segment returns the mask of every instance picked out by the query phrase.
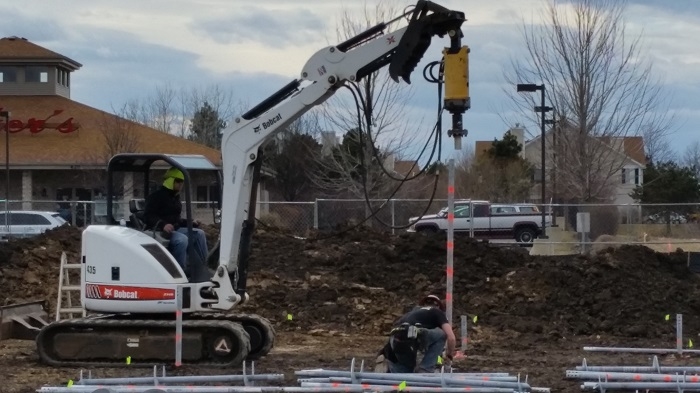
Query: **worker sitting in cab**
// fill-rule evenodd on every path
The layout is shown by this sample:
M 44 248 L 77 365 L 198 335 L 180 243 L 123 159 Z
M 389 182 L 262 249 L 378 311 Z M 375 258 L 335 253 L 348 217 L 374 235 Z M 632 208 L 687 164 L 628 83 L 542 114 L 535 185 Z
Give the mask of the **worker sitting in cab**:
M 179 169 L 172 167 L 166 171 L 162 186 L 146 198 L 144 213 L 146 225 L 146 230 L 153 230 L 162 231 L 169 240 L 168 249 L 185 272 L 187 272 L 187 259 L 188 235 L 187 220 L 181 218 L 182 206 L 180 194 L 184 181 L 184 175 Z M 208 252 L 207 240 L 204 231 L 198 228 L 200 223 L 194 219 L 193 224 L 194 246 L 200 260 L 205 262 Z

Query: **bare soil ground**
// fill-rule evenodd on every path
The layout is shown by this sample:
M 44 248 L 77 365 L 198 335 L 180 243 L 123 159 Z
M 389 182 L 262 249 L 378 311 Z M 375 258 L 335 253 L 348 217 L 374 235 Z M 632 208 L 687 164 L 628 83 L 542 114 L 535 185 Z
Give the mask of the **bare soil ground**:
M 652 360 L 650 355 L 583 352 L 582 347 L 588 345 L 649 347 L 673 347 L 673 342 L 654 340 L 638 340 L 622 338 L 597 339 L 593 337 L 575 337 L 571 339 L 547 339 L 540 336 L 512 334 L 485 333 L 483 329 L 468 347 L 467 357 L 454 363 L 455 371 L 506 372 L 526 378 L 531 386 L 552 388 L 552 392 L 580 392 L 580 382 L 564 379 L 565 371 L 576 367 L 585 358 L 589 365 L 651 365 Z M 294 371 L 317 368 L 333 369 L 349 371 L 353 357 L 358 367 L 363 359 L 370 372 L 374 364 L 375 350 L 383 344 L 384 337 L 359 334 L 345 334 L 322 332 L 311 334 L 303 332 L 280 332 L 278 344 L 269 355 L 255 364 L 256 373 L 284 373 L 286 386 L 298 386 Z M 8 340 L 0 342 L 0 376 L 3 382 L 0 391 L 4 393 L 29 393 L 44 385 L 63 386 L 71 379 L 78 381 L 80 368 L 53 368 L 39 364 L 31 341 Z M 151 376 L 153 369 L 124 367 L 118 368 L 103 368 L 91 369 L 93 377 Z M 167 368 L 168 375 L 198 375 L 241 374 L 241 369 L 213 369 L 184 367 L 180 369 Z M 659 358 L 662 365 L 700 365 L 698 358 L 681 358 L 675 355 Z
M 461 371 L 489 371 L 528 375 L 530 385 L 550 387 L 556 391 L 580 391 L 578 382 L 564 380 L 565 370 L 577 366 L 585 356 L 590 364 L 651 365 L 651 356 L 586 353 L 582 346 L 675 347 L 675 313 L 683 313 L 685 337 L 696 339 L 700 330 L 700 280 L 686 268 L 687 255 L 680 251 L 664 255 L 642 247 L 622 247 L 604 250 L 595 257 L 551 257 L 531 256 L 523 249 L 492 248 L 485 244 L 458 238 L 455 248 L 454 315 L 478 316 L 477 324 L 470 324 L 470 341 L 467 357 L 454 365 Z M 293 371 L 308 368 L 348 369 L 352 357 L 371 365 L 391 323 L 423 293 L 445 293 L 445 237 L 395 236 L 365 231 L 351 231 L 332 238 L 304 240 L 273 231 L 258 230 L 254 239 L 249 282 L 250 303 L 235 311 L 255 312 L 272 320 L 278 331 L 278 344 L 270 354 L 255 365 L 258 372 L 285 372 L 289 384 L 295 384 Z M 74 228 L 62 228 L 31 240 L 15 241 L 0 245 L 0 304 L 45 299 L 55 308 L 60 252 L 67 251 L 69 258 L 79 258 L 80 232 Z M 52 368 L 39 364 L 32 341 L 0 341 L 0 392 L 30 392 L 44 384 L 57 385 L 78 377 L 78 369 Z M 99 376 L 149 375 L 150 370 L 125 368 L 92 370 Z M 208 374 L 237 373 L 241 370 L 200 369 L 184 368 L 176 373 Z M 660 359 L 664 364 L 698 365 L 697 359 L 670 357 Z M 216 228 L 206 228 L 211 240 L 217 235 Z

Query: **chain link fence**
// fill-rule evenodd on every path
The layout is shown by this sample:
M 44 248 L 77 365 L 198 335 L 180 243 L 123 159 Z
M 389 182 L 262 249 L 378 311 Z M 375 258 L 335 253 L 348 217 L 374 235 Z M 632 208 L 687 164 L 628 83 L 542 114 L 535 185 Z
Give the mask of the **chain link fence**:
M 306 232 L 310 230 L 331 231 L 342 227 L 363 225 L 374 229 L 385 230 L 394 233 L 405 231 L 408 227 L 409 218 L 421 216 L 427 214 L 434 214 L 447 205 L 447 199 L 434 199 L 431 204 L 429 200 L 416 199 L 370 200 L 369 204 L 363 199 L 316 199 L 315 201 L 301 202 L 258 202 L 258 208 L 261 213 L 260 220 L 263 224 L 277 227 L 300 233 Z
M 658 244 L 673 248 L 677 244 L 694 244 L 700 252 L 700 204 L 550 204 L 538 206 L 540 210 L 552 215 L 552 226 L 547 229 L 547 239 L 537 239 L 540 243 L 577 244 L 583 241 L 604 244 Z M 405 232 L 408 227 L 409 218 L 436 213 L 448 205 L 446 199 L 407 199 L 371 200 L 369 204 L 363 199 L 318 199 L 304 202 L 258 202 L 258 218 L 262 224 L 287 230 L 298 235 L 304 235 L 311 230 L 330 231 L 349 226 L 362 225 L 396 234 Z M 0 231 L 17 226 L 50 225 L 36 217 L 25 213 L 32 211 L 51 212 L 47 220 L 58 217 L 77 227 L 106 222 L 106 200 L 93 201 L 0 201 Z M 193 217 L 206 224 L 213 224 L 215 216 L 215 202 L 193 202 Z M 127 202 L 116 201 L 113 205 L 114 218 L 128 220 L 130 214 Z M 586 217 L 588 223 L 585 236 L 577 231 L 581 229 L 579 221 Z M 12 211 L 8 223 L 6 209 Z

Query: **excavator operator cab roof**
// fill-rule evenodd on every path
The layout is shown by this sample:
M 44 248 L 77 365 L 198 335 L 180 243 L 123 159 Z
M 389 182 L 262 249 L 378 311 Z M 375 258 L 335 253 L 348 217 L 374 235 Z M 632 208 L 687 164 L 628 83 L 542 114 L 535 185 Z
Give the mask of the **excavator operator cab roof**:
M 135 153 L 122 153 L 114 156 L 109 160 L 108 169 L 109 172 L 148 172 L 153 163 L 158 161 L 162 161 L 183 171 L 194 170 L 209 170 L 218 171 L 217 167 L 205 157 L 201 155 L 185 155 L 163 154 Z
M 109 161 L 107 168 L 107 218 L 109 223 L 116 223 L 113 214 L 112 205 L 115 197 L 114 180 L 114 174 L 118 172 L 127 173 L 142 173 L 144 182 L 143 189 L 146 195 L 151 186 L 150 171 L 160 169 L 165 170 L 171 167 L 177 168 L 184 174 L 185 184 L 191 184 L 192 171 L 202 172 L 211 171 L 215 176 L 215 182 L 221 191 L 221 174 L 219 168 L 203 155 L 185 155 L 150 153 L 121 153 L 113 156 Z M 191 203 L 192 199 L 190 187 L 184 187 L 182 194 L 185 204 L 184 212 L 188 220 L 192 220 L 192 212 Z M 218 210 L 221 208 L 221 199 L 219 194 L 216 201 Z

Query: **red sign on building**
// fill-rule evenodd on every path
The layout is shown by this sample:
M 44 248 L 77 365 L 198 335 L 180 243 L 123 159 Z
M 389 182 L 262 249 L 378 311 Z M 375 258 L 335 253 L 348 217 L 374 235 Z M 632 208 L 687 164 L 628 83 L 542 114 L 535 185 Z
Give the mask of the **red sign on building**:
M 63 112 L 63 110 L 56 109 L 53 114 L 44 119 L 31 118 L 25 121 L 18 119 L 10 119 L 10 120 L 7 126 L 9 133 L 18 133 L 25 130 L 29 131 L 32 134 L 36 134 L 49 129 L 53 129 L 58 131 L 61 133 L 71 133 L 78 130 L 80 126 L 79 123 L 75 122 L 73 116 L 62 122 L 48 122 L 49 119 Z M 6 126 L 4 120 L 5 119 L 0 119 L 0 131 L 4 131 Z M 4 108 L 0 108 L 1 111 Z

